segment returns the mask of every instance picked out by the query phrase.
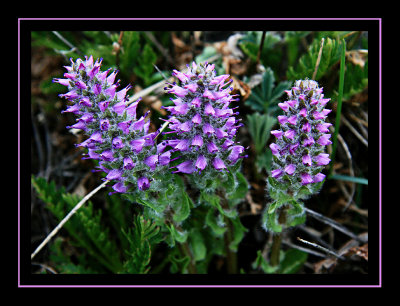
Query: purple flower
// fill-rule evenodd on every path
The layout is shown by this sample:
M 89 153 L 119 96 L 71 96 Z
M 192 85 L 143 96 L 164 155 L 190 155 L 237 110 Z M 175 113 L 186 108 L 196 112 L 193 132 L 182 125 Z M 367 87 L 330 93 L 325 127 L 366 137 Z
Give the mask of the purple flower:
M 112 186 L 112 187 L 115 191 L 119 193 L 123 193 L 127 192 L 128 188 L 125 186 L 123 182 L 117 182 L 117 183 Z
M 195 135 L 193 139 L 192 140 L 191 145 L 194 146 L 202 147 L 203 145 L 203 137 L 202 139 L 201 135 Z
M 269 146 L 271 150 L 273 155 L 278 156 L 281 154 L 279 152 L 280 148 L 277 144 L 273 143 L 271 144 L 269 145 L 271 146 Z
M 207 144 L 207 149 L 209 153 L 214 153 L 219 151 L 218 147 L 216 146 L 214 142 L 210 141 Z
M 308 154 L 307 154 L 303 156 L 302 159 L 302 163 L 305 165 L 311 166 L 312 160 L 311 161 L 311 156 Z
M 130 143 L 132 150 L 136 153 L 140 153 L 143 148 L 145 143 L 145 139 L 141 138 L 133 140 Z
M 239 155 L 244 152 L 244 147 L 237 145 L 236 146 L 232 146 L 230 149 L 230 154 L 229 152 L 228 159 L 232 162 L 230 163 L 235 163 L 238 159 L 238 158 L 242 157 Z
M 158 162 L 158 155 L 150 155 L 152 156 L 148 156 L 144 161 L 145 164 L 150 167 L 150 169 L 154 170 L 156 166 L 156 165 Z
M 294 164 L 290 164 L 288 165 L 284 168 L 284 170 L 285 172 L 290 175 L 293 175 L 296 169 L 296 166 Z
M 195 171 L 195 167 L 193 166 L 193 162 L 190 160 L 189 160 L 182 163 L 177 166 L 176 165 L 177 171 L 172 172 L 174 173 L 178 172 L 187 173 L 189 174 L 194 172 Z
M 325 122 L 326 118 L 330 111 L 324 108 L 329 99 L 325 99 L 322 93 L 322 88 L 319 88 L 317 82 L 310 80 L 300 80 L 295 82 L 293 88 L 287 92 L 289 100 L 278 104 L 279 107 L 283 110 L 284 114 L 277 117 L 281 128 L 270 132 L 275 136 L 275 142 L 270 144 L 269 146 L 274 156 L 271 171 L 271 176 L 281 182 L 289 183 L 291 188 L 294 193 L 302 186 L 323 181 L 325 177 L 321 172 L 324 166 L 328 165 L 330 161 L 329 154 L 321 153 L 321 149 L 325 146 L 331 144 L 329 130 L 330 123 Z
M 324 174 L 320 173 L 319 173 L 315 175 L 313 181 L 315 183 L 322 182 L 324 180 L 325 176 Z
M 123 170 L 118 169 L 114 169 L 110 171 L 106 177 L 107 180 L 120 180 L 123 172 L 121 171 Z
M 100 122 L 100 129 L 103 131 L 107 131 L 109 129 L 110 123 L 108 119 L 101 119 Z
M 226 169 L 226 167 L 223 161 L 219 158 L 214 158 L 212 162 L 213 165 L 215 169 L 219 170 L 224 169 Z
M 283 173 L 284 172 L 280 169 L 275 169 L 271 171 L 271 176 L 274 178 L 279 178 Z
M 170 163 L 171 151 L 166 151 L 168 152 L 165 152 L 159 156 L 158 161 L 159 165 L 168 165 Z
M 130 170 L 133 169 L 133 168 L 135 165 L 130 157 L 125 157 L 123 161 L 124 165 L 124 169 Z
M 150 185 L 150 182 L 148 178 L 146 177 L 140 177 L 137 182 L 138 186 L 138 189 L 144 191 L 142 190 L 146 190 L 149 189 Z
M 204 170 L 204 169 L 207 165 L 207 160 L 203 155 L 199 155 L 195 164 L 195 166 L 197 169 Z
M 322 136 L 318 138 L 317 143 L 321 145 L 321 146 L 325 146 L 329 144 L 331 144 L 333 143 L 329 140 L 331 136 L 331 134 L 322 134 L 324 135 L 320 135 Z
M 119 149 L 125 146 L 124 145 L 124 144 L 121 138 L 119 137 L 115 137 L 112 141 L 112 147 L 115 149 Z
M 314 158 L 317 163 L 317 165 L 322 166 L 329 164 L 330 160 L 329 158 L 329 154 L 321 153 L 318 155 L 314 157 L 316 158 Z
M 306 185 L 312 183 L 313 183 L 313 179 L 309 173 L 301 173 L 300 175 L 301 179 L 301 183 L 302 185 Z

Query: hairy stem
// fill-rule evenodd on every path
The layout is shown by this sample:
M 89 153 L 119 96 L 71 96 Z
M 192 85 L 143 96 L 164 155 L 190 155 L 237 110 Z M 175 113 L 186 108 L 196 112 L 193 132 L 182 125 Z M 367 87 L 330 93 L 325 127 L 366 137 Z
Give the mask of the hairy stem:
M 273 241 L 271 249 L 270 262 L 271 266 L 275 266 L 279 265 L 280 259 L 280 253 L 282 238 L 282 232 L 278 233 L 273 236 Z M 280 224 L 285 224 L 286 222 L 286 218 L 288 206 L 284 206 L 280 212 L 278 219 Z
M 189 258 L 189 263 L 188 270 L 189 274 L 196 274 L 198 273 L 193 255 L 187 240 L 184 242 L 179 244 L 179 249 L 182 256 L 188 256 Z M 165 223 L 168 224 L 172 224 L 175 228 L 177 230 L 180 232 L 184 232 L 180 225 L 178 225 L 173 219 L 174 210 L 171 208 L 167 211 L 166 210 L 165 219 Z
M 227 258 L 227 270 L 228 274 L 236 274 L 237 272 L 237 256 L 236 252 L 230 249 L 230 245 L 233 240 L 234 235 L 233 232 L 233 225 L 231 221 L 228 217 L 224 216 L 224 221 L 227 227 L 227 231 L 225 233 L 224 237 L 225 251 Z M 219 189 L 216 193 L 219 197 L 221 201 L 221 207 L 224 209 L 229 209 L 229 205 L 225 195 L 224 191 Z

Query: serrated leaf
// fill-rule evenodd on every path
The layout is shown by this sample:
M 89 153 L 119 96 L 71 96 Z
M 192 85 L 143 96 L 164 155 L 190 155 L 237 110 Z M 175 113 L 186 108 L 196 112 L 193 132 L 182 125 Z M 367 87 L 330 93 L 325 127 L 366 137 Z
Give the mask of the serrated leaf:
M 69 221 L 65 223 L 64 227 L 72 238 L 70 243 L 85 250 L 95 265 L 102 268 L 115 273 L 119 271 L 122 265 L 120 261 L 118 249 L 115 243 L 109 236 L 109 229 L 101 223 L 101 211 L 93 209 L 92 201 L 88 201 L 85 205 L 81 207 Z M 35 178 L 32 176 L 31 181 L 37 192 L 39 197 L 47 204 L 46 208 L 50 210 L 60 222 L 82 198 L 65 192 L 64 188 L 57 189 L 54 182 L 47 183 L 44 178 Z
M 267 114 L 272 113 L 272 111 L 279 101 L 279 98 L 284 94 L 285 90 L 290 89 L 291 82 L 287 81 L 283 81 L 274 86 L 275 80 L 274 73 L 270 67 L 267 67 L 263 75 L 263 79 L 261 84 L 252 89 L 252 93 L 244 104 L 250 106 L 253 110 L 266 113 Z
M 308 78 L 312 79 L 316 65 L 321 44 L 321 39 L 315 39 L 310 46 L 308 52 L 307 52 L 301 56 L 296 67 L 289 67 L 287 73 L 287 78 L 290 80 L 294 80 Z M 323 76 L 329 71 L 331 67 L 339 61 L 341 52 L 342 45 L 340 43 L 339 39 L 332 39 L 328 37 L 324 37 L 324 43 L 316 77 L 315 76 L 315 80 L 319 80 Z

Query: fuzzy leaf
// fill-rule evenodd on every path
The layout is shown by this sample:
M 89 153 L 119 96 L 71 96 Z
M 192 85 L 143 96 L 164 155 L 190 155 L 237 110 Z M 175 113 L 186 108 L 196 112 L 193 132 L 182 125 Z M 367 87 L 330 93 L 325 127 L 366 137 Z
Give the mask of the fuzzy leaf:
M 214 234 L 218 237 L 222 236 L 226 231 L 227 229 L 224 223 L 216 219 L 219 218 L 214 215 L 214 211 L 210 209 L 207 214 L 206 217 L 206 225 L 208 225 L 212 230 Z
M 187 219 L 190 213 L 190 206 L 191 200 L 185 191 L 183 191 L 182 194 L 181 200 L 174 203 L 173 202 L 174 211 L 173 220 L 178 223 L 179 223 Z M 179 205 L 178 209 L 175 207 Z
M 238 172 L 235 173 L 235 177 L 236 179 L 234 185 L 235 188 L 233 192 L 228 194 L 228 199 L 230 200 L 241 199 L 245 198 L 249 188 L 249 185 L 246 179 L 242 173 L 238 171 Z
M 231 219 L 232 224 L 234 229 L 233 230 L 233 241 L 230 243 L 229 248 L 234 251 L 237 251 L 239 243 L 241 242 L 245 234 L 248 230 L 244 227 L 240 221 L 239 217 L 234 218 L 236 219 Z

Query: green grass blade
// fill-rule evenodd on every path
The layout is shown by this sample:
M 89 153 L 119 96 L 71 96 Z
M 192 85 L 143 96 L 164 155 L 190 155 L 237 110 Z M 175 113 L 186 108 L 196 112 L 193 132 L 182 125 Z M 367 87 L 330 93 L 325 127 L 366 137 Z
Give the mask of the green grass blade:
M 360 184 L 368 185 L 368 179 L 357 177 L 342 175 L 332 175 L 328 178 L 338 180 L 347 181 Z
M 336 116 L 335 129 L 333 137 L 332 146 L 331 160 L 331 164 L 329 173 L 331 174 L 333 170 L 333 166 L 334 164 L 337 145 L 337 138 L 339 130 L 341 115 L 342 104 L 343 92 L 344 83 L 345 67 L 345 61 L 346 43 L 344 39 L 342 41 L 342 49 L 340 65 L 339 91 L 337 103 Z

